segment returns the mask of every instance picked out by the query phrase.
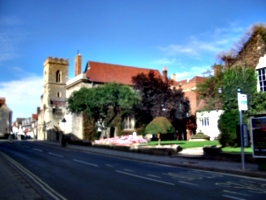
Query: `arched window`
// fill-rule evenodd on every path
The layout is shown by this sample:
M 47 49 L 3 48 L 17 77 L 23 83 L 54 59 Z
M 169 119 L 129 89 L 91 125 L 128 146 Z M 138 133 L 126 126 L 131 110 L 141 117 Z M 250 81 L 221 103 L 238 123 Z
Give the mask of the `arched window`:
M 56 71 L 56 82 L 61 82 L 61 73 L 58 69 L 58 71 Z
M 57 94 L 57 97 L 61 97 L 61 93 L 59 91 Z

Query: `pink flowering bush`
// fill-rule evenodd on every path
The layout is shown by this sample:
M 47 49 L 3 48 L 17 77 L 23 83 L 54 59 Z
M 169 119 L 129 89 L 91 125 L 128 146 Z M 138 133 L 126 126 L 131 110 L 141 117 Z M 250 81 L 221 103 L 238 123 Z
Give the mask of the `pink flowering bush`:
M 105 139 L 95 140 L 95 144 L 108 145 L 126 146 L 130 146 L 134 144 L 144 143 L 148 143 L 146 142 L 148 141 L 139 136 L 127 135 L 125 135 L 125 136 L 109 138 Z

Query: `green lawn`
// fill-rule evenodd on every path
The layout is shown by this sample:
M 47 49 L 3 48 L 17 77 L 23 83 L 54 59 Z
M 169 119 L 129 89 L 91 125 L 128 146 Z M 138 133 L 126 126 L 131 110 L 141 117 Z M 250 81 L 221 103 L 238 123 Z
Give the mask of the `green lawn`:
M 223 153 L 224 152 L 231 153 L 241 153 L 241 147 L 226 147 L 222 148 Z M 252 154 L 252 147 L 245 147 L 244 150 L 244 152 L 248 154 Z
M 186 141 L 178 140 L 175 140 L 171 141 L 161 141 L 161 145 L 169 145 L 174 144 L 178 145 L 184 149 L 188 148 L 201 147 L 205 146 L 206 145 L 210 145 L 208 146 L 215 145 L 219 145 L 219 142 L 215 140 L 216 141 Z M 153 145 L 151 146 L 155 145 L 154 146 L 158 144 L 158 142 L 156 141 L 152 141 L 147 144 L 149 145 Z
M 186 141 L 178 140 L 174 140 L 172 141 L 161 141 L 161 145 L 169 145 L 174 144 L 178 145 L 184 149 L 189 148 L 201 147 L 208 146 L 216 145 L 220 145 L 218 141 L 217 140 L 213 141 Z M 221 149 L 223 152 L 232 153 L 241 153 L 241 147 L 225 147 Z M 252 154 L 252 148 L 250 147 L 246 147 L 245 149 L 244 147 L 244 152 L 248 154 Z M 148 142 L 148 145 L 152 145 L 153 146 L 158 145 L 158 142 L 156 141 L 155 141 Z

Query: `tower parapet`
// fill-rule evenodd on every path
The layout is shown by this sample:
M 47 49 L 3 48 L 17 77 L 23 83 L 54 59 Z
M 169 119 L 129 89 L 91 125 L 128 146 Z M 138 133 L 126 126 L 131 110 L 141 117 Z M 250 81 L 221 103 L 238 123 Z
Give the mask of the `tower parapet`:
M 49 64 L 58 65 L 69 65 L 69 61 L 70 60 L 61 58 L 53 57 L 55 58 L 49 57 L 44 61 L 44 66 L 45 66 Z

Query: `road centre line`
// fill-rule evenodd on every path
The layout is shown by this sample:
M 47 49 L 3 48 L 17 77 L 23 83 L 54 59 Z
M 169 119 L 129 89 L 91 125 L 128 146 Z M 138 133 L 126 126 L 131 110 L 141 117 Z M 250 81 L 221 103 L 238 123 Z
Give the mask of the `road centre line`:
M 131 172 L 135 172 L 135 171 L 128 169 L 123 169 L 126 171 Z
M 122 171 L 117 170 L 116 172 L 118 173 L 125 174 L 126 175 L 135 177 L 147 180 L 156 182 L 169 185 L 175 185 L 175 184 L 168 182 L 160 181 L 158 180 L 145 177 L 136 175 L 134 174 L 127 173 Z
M 175 179 L 179 178 L 189 180 L 194 180 L 196 179 L 191 177 L 189 177 L 183 174 L 179 174 L 175 173 L 177 174 L 171 173 L 167 173 L 169 174 L 163 173 L 163 175 L 170 176 L 171 178 L 175 178 Z M 198 179 L 201 179 L 199 178 L 195 178 Z
M 156 178 L 160 178 L 162 177 L 150 174 L 148 174 L 146 175 L 152 177 Z
M 43 152 L 43 150 L 35 148 L 31 148 L 36 151 Z
M 73 161 L 77 162 L 88 165 L 96 167 L 98 167 L 98 165 L 86 162 L 79 160 L 73 159 Z
M 233 199 L 241 200 L 245 200 L 246 199 L 234 197 L 234 196 L 227 195 L 223 195 L 221 196 Z
M 178 181 L 181 183 L 192 185 L 196 186 L 198 185 L 193 183 L 182 181 Z
M 251 195 L 237 192 L 225 190 L 223 190 L 223 192 L 228 193 L 240 195 L 245 196 L 251 196 Z
M 5 153 L 1 152 L 0 152 L 3 156 L 7 158 L 12 164 L 16 166 L 17 170 L 18 169 L 30 178 L 46 192 L 52 197 L 56 200 L 61 200 L 59 199 L 66 200 L 66 198 L 62 196 L 62 195 L 58 193 L 54 190 L 48 185 L 44 182 L 38 177 L 34 174 L 29 171 L 17 162 L 7 155 Z
M 57 154 L 56 154 L 49 152 L 48 154 L 58 157 L 59 157 L 63 158 L 64 156 Z

